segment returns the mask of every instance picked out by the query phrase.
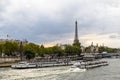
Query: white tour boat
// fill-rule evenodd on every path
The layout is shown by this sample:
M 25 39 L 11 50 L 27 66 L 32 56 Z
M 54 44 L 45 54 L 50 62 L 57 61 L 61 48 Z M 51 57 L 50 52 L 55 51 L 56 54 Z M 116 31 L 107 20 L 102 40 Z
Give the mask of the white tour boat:
M 20 64 L 15 65 L 11 65 L 11 68 L 17 69 L 21 69 L 32 68 L 36 68 L 37 66 L 37 64 L 35 63 L 31 63 L 24 61 L 20 62 L 18 63 Z
M 71 68 L 70 67 L 70 71 L 75 71 L 79 69 L 83 70 L 84 71 L 87 69 L 89 69 L 103 66 L 107 66 L 108 64 L 108 62 L 106 61 L 88 61 L 84 62 L 75 62 Z

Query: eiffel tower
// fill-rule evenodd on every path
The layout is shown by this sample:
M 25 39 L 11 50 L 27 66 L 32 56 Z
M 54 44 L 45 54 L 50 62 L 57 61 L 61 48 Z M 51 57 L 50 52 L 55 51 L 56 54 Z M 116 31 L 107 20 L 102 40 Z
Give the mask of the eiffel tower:
M 75 36 L 73 45 L 80 46 L 80 43 L 78 37 L 78 32 L 77 21 L 75 21 Z

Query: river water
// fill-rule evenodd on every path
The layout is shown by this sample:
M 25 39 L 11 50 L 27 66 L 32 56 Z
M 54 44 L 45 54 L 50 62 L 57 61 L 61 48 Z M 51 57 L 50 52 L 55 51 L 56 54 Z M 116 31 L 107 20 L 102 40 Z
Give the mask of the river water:
M 1 68 L 0 71 L 0 80 L 120 80 L 120 59 L 104 59 L 106 60 L 110 63 L 109 64 L 108 66 L 104 66 L 97 68 L 91 69 L 84 71 L 77 71 L 73 72 L 69 71 L 70 66 L 58 67 L 45 68 L 31 69 L 27 69 L 19 70 L 8 68 Z

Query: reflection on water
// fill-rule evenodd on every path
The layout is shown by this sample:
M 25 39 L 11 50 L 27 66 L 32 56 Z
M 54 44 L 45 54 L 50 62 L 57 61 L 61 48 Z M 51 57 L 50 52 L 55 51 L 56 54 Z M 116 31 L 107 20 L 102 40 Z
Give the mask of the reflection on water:
M 109 66 L 105 66 L 89 70 L 83 72 L 79 71 L 73 72 L 69 71 L 70 66 L 63 67 L 59 67 L 45 68 L 29 69 L 24 69 L 20 70 L 7 68 L 1 68 L 0 71 L 0 80 L 120 80 L 120 59 L 106 59 L 110 64 Z

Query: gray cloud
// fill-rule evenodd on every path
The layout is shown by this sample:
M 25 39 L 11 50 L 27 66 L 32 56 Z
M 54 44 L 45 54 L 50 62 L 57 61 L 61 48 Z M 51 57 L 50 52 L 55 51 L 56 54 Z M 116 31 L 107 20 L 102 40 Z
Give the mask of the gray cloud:
M 51 0 L 53 1 L 46 0 L 42 1 L 38 0 L 1 0 L 2 2 L 0 5 L 0 34 L 9 34 L 15 39 L 23 39 L 25 38 L 32 42 L 41 43 L 50 42 L 63 39 L 63 40 L 69 38 L 74 38 L 74 22 L 77 18 L 78 22 L 79 32 L 79 36 L 81 36 L 87 34 L 93 34 L 95 33 L 100 35 L 105 34 L 114 33 L 118 33 L 119 35 L 120 25 L 119 23 L 120 19 L 120 1 L 118 0 L 68 0 L 60 1 L 62 0 Z M 115 36 L 111 35 L 110 38 L 115 38 Z

